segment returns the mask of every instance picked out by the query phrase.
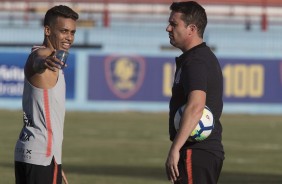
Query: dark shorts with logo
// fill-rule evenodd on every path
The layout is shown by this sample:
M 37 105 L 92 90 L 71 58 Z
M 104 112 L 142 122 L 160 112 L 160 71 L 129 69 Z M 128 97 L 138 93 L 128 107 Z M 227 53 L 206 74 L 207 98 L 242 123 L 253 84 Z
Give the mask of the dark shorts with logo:
M 43 166 L 20 162 L 15 161 L 15 172 L 16 184 L 62 184 L 62 173 L 61 166 L 56 163 L 54 158 L 49 166 Z
M 180 155 L 180 159 L 178 165 L 179 172 L 179 176 L 178 181 L 175 182 L 175 184 L 217 184 L 221 171 L 223 164 L 223 160 L 211 153 L 203 150 L 197 149 L 185 149 L 181 151 Z

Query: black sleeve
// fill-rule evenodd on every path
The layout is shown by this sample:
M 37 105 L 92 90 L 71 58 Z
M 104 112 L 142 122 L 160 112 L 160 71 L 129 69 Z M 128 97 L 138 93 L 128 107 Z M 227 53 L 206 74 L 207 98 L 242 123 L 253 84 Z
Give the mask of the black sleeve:
M 181 78 L 182 84 L 186 95 L 188 95 L 191 91 L 196 90 L 201 90 L 205 92 L 207 92 L 207 78 L 208 74 L 207 67 L 201 60 L 193 60 L 193 61 L 188 63 L 182 67 L 182 71 Z

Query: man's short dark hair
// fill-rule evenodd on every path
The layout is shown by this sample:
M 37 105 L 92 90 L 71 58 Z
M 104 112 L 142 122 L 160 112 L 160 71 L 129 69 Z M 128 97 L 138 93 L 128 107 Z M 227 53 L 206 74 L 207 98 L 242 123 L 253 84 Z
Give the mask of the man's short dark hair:
M 170 7 L 170 10 L 176 12 L 183 13 L 182 20 L 186 23 L 187 27 L 189 24 L 193 24 L 197 27 L 199 35 L 200 36 L 203 38 L 203 36 L 207 23 L 207 16 L 205 10 L 201 5 L 194 1 L 188 1 L 186 2 L 173 2 Z
M 60 6 L 55 6 L 47 11 L 45 15 L 44 22 L 44 26 L 50 26 L 57 18 L 58 17 L 70 18 L 76 21 L 79 17 L 79 15 L 73 10 L 67 6 L 63 5 L 58 5 Z

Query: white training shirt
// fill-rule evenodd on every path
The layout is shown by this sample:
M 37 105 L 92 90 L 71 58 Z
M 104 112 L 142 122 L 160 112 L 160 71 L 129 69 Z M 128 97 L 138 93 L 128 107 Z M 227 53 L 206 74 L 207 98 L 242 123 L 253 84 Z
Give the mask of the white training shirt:
M 41 89 L 34 86 L 27 81 L 27 79 L 24 80 L 24 88 L 22 100 L 23 114 L 23 120 L 24 124 L 15 148 L 15 161 L 18 161 L 32 164 L 45 166 L 50 165 L 53 157 L 54 157 L 58 165 L 62 163 L 62 149 L 63 133 L 65 113 L 65 96 L 66 90 L 64 74 L 62 70 L 59 70 L 58 81 L 54 87 L 50 89 Z

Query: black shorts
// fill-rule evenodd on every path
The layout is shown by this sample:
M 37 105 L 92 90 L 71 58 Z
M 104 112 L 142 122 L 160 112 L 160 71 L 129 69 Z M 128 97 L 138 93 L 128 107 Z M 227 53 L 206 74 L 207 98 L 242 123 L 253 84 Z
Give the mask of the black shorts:
M 216 184 L 219 178 L 221 171 L 223 163 L 223 160 L 208 152 L 203 150 L 195 149 L 185 149 L 187 150 L 182 150 L 180 153 L 180 159 L 178 165 L 179 173 L 179 177 L 175 184 Z
M 49 166 L 43 166 L 25 163 L 23 162 L 15 162 L 15 172 L 16 184 L 62 184 L 62 173 L 61 166 L 56 163 L 54 158 Z

